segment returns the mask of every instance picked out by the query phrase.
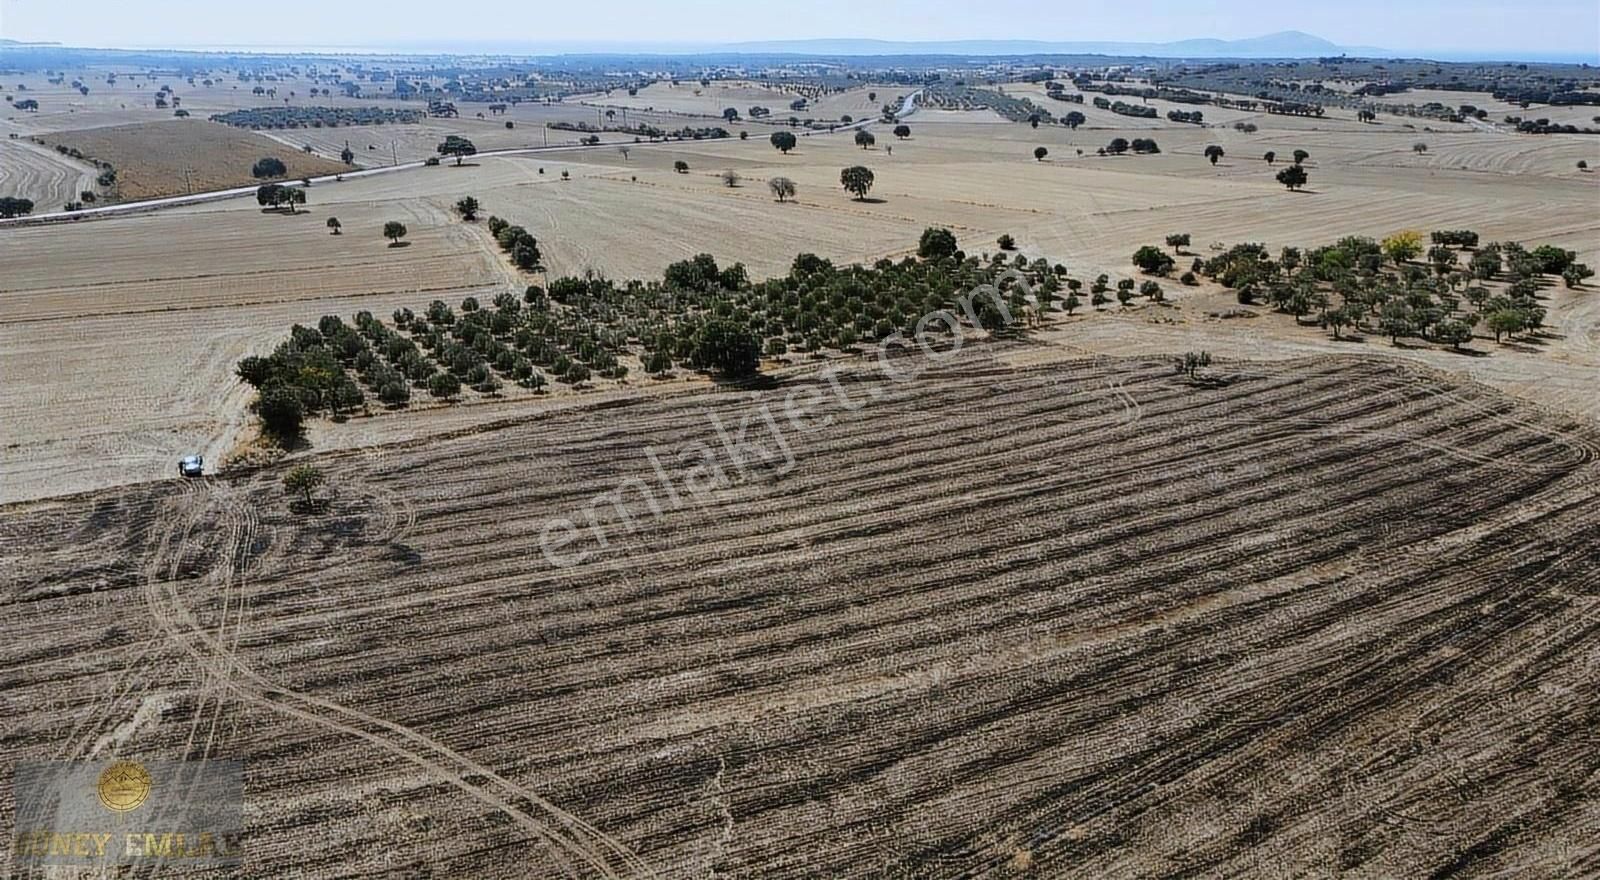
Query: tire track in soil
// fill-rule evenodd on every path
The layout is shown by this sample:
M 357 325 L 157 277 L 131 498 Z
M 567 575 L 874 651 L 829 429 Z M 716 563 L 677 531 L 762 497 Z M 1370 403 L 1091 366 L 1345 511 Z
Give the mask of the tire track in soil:
M 598 829 L 422 733 L 327 700 L 280 687 L 252 671 L 221 639 L 227 624 L 225 612 L 216 633 L 211 633 L 183 604 L 179 594 L 181 556 L 171 556 L 172 538 L 181 532 L 181 547 L 201 520 L 191 509 L 177 511 L 172 524 L 162 531 L 145 573 L 145 603 L 157 625 L 198 664 L 211 687 L 217 688 L 215 713 L 220 714 L 224 694 L 366 741 L 407 760 L 511 817 L 521 828 L 543 844 L 567 877 L 583 877 L 585 870 L 606 878 L 654 876 L 650 866 L 620 843 Z M 225 610 L 229 593 L 238 589 L 242 573 L 238 555 L 253 533 L 256 521 L 250 502 L 233 501 L 221 492 L 213 492 L 205 501 L 221 504 L 229 513 L 223 518 L 227 531 L 225 542 L 233 550 L 204 579 L 222 581 Z M 210 752 L 211 740 L 208 735 L 204 752 Z
M 365 517 L 372 532 L 400 522 L 409 557 L 367 550 L 324 572 L 273 545 L 218 602 L 215 582 L 152 580 L 148 588 L 177 631 L 172 642 L 229 668 L 242 644 L 259 672 L 231 671 L 229 697 L 329 731 L 328 749 L 364 733 L 421 757 L 451 787 L 471 770 L 396 732 L 306 700 L 311 693 L 393 714 L 445 741 L 469 736 L 473 760 L 519 778 L 552 780 L 548 796 L 625 835 L 665 876 L 1011 876 L 1029 862 L 1038 876 L 1212 876 L 1295 870 L 1312 875 L 1445 868 L 1466 851 L 1465 875 L 1543 864 L 1571 872 L 1585 857 L 1540 861 L 1538 846 L 1568 841 L 1582 819 L 1550 794 L 1600 770 L 1584 725 L 1600 708 L 1581 687 L 1596 635 L 1593 564 L 1600 559 L 1593 434 L 1470 385 L 1349 358 L 1216 367 L 1232 379 L 1224 389 L 1192 389 L 1163 362 L 1141 359 L 936 372 L 799 441 L 795 470 L 757 473 L 709 506 L 643 522 L 628 553 L 574 570 L 551 571 L 530 541 L 542 520 L 647 469 L 643 444 L 710 437 L 705 409 L 733 423 L 773 396 L 706 394 L 506 422 L 483 431 L 318 457 L 339 483 L 404 500 Z M 500 835 L 433 852 L 437 869 L 517 877 L 518 855 Z M 269 800 L 268 836 L 316 830 L 327 820 Z M 383 638 L 326 639 L 331 629 L 380 629 Z M 1504 820 L 1521 814 L 1534 824 L 1494 838 Z M 327 851 L 316 865 L 335 873 L 346 856 Z M 874 386 L 871 376 L 842 379 L 853 392 Z M 490 798 L 516 798 L 485 778 Z

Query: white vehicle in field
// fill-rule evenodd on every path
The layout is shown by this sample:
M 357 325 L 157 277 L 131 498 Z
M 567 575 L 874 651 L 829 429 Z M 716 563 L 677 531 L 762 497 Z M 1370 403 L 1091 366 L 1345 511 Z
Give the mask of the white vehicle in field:
M 182 457 L 178 465 L 180 475 L 184 477 L 198 477 L 203 475 L 203 457 L 198 454 Z

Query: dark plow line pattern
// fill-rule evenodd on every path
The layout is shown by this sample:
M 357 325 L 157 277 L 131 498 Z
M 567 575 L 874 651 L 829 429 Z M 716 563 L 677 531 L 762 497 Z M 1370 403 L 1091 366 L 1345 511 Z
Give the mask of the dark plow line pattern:
M 178 746 L 231 702 L 257 722 L 205 747 L 280 768 L 254 780 L 263 806 L 251 840 L 262 872 L 361 877 L 379 868 L 345 852 L 296 850 L 308 830 L 349 826 L 349 811 L 311 809 L 294 779 L 338 803 L 349 774 L 369 776 L 452 816 L 441 821 L 455 836 L 394 864 L 494 877 L 560 871 L 564 851 L 575 875 L 767 877 L 1236 876 L 1324 852 L 1300 871 L 1469 876 L 1500 870 L 1552 871 L 1541 845 L 1585 840 L 1583 794 L 1600 768 L 1592 678 L 1600 554 L 1594 433 L 1429 374 L 1353 359 L 1238 367 L 1222 389 L 1193 388 L 1161 361 L 1103 359 L 1015 371 L 971 359 L 902 386 L 859 374 L 840 381 L 862 408 L 821 407 L 836 423 L 808 434 L 790 432 L 794 470 L 757 469 L 714 502 L 612 529 L 612 546 L 574 569 L 551 568 L 535 545 L 540 527 L 631 477 L 655 480 L 642 449 L 716 440 L 707 411 L 731 423 L 785 393 L 688 395 L 539 417 L 481 432 L 321 457 L 333 478 L 329 522 L 301 523 L 284 511 L 271 473 L 174 498 L 170 487 L 141 487 L 0 515 L 0 538 L 94 535 L 84 516 L 121 513 L 123 550 L 170 575 L 150 578 L 150 611 L 179 626 L 108 650 L 135 663 L 72 662 L 0 647 L 0 692 L 24 705 L 58 685 L 62 666 L 87 695 L 56 722 L 85 744 L 130 715 L 144 690 L 181 686 L 193 663 L 226 685 L 218 703 L 152 737 Z M 107 597 L 15 591 L 1 600 L 38 634 L 47 615 Z M 0 742 L 5 758 L 50 748 L 51 723 L 35 720 Z M 206 512 L 217 504 L 252 508 L 258 541 Z M 1598 856 L 1584 850 L 1558 868 L 1593 873 Z M 186 537 L 168 554 L 155 549 L 177 521 Z M 46 566 L 87 565 L 82 553 L 62 553 Z M 429 772 L 406 782 L 395 756 Z

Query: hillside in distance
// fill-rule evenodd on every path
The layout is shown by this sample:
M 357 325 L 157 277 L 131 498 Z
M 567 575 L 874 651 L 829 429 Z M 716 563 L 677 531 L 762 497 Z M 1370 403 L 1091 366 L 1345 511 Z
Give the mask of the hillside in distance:
M 1235 40 L 1200 38 L 1158 43 L 1137 42 L 1008 40 L 896 41 L 864 39 L 834 39 L 746 42 L 727 46 L 730 51 L 808 54 L 861 55 L 931 54 L 970 55 L 1071 54 L 1091 54 L 1144 57 L 1202 58 L 1285 58 L 1318 57 L 1345 54 L 1376 56 L 1394 55 L 1391 51 L 1370 47 L 1346 47 L 1317 36 L 1298 31 L 1285 31 L 1259 37 Z

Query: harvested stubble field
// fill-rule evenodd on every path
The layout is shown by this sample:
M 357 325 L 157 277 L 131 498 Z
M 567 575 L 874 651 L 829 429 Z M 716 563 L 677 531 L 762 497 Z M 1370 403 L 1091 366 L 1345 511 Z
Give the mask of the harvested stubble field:
M 0 195 L 32 200 L 39 212 L 59 210 L 66 202 L 77 201 L 84 190 L 95 190 L 95 171 L 87 164 L 59 154 L 54 151 L 25 140 L 0 139 Z
M 0 511 L 8 638 L 0 649 L 0 694 L 17 711 L 0 744 L 5 760 L 109 754 L 241 758 L 247 763 L 249 876 L 580 876 L 737 877 L 1214 876 L 1589 876 L 1600 870 L 1596 801 L 1584 794 L 1600 767 L 1594 649 L 1600 609 L 1597 434 L 1478 387 L 1368 359 L 1219 364 L 1222 387 L 1197 387 L 1161 360 L 1094 359 L 1018 371 L 971 353 L 908 384 L 852 373 L 837 384 L 797 377 L 766 391 L 643 398 L 315 459 L 331 476 L 327 508 L 308 516 L 286 509 L 275 468 L 227 479 L 133 486 Z M 782 427 L 794 465 L 752 465 L 748 477 L 676 507 L 658 481 L 690 487 L 684 443 L 719 444 L 714 425 L 757 415 L 751 441 L 776 446 L 758 413 L 792 393 L 828 426 Z M 553 568 L 538 545 L 547 517 L 571 516 L 627 479 L 634 531 L 602 511 L 609 547 L 586 531 L 561 553 L 590 552 L 578 567 Z M 637 485 L 652 486 L 663 515 L 652 516 Z
M 346 234 L 330 236 L 323 223 L 330 210 L 313 201 L 312 210 L 293 217 L 265 212 L 243 201 L 119 219 L 8 230 L 0 254 L 0 371 L 7 383 L 0 407 L 6 443 L 0 501 L 13 501 L 171 475 L 176 457 L 198 451 L 219 465 L 249 422 L 248 395 L 233 376 L 234 364 L 247 354 L 270 349 L 290 324 L 369 308 L 381 314 L 439 296 L 453 301 L 491 289 L 502 279 L 497 260 L 478 243 L 475 229 L 445 222 L 446 206 L 413 198 L 403 204 L 340 205 Z M 388 248 L 378 232 L 387 218 L 402 218 L 413 228 L 408 248 Z
M 52 147 L 58 144 L 79 150 L 84 156 L 110 163 L 117 171 L 116 197 L 125 201 L 243 186 L 261 182 L 251 176 L 252 165 L 260 158 L 275 157 L 285 162 L 288 180 L 338 173 L 348 169 L 344 164 L 299 151 L 248 131 L 196 119 L 177 119 L 159 123 L 148 123 L 59 132 L 40 136 Z
M 907 254 L 927 225 L 950 227 L 969 251 L 991 250 L 999 233 L 1014 235 L 1021 254 L 1066 264 L 1075 277 L 1131 277 L 1130 252 L 1175 232 L 1193 233 L 1195 254 L 1208 255 L 1213 243 L 1261 242 L 1273 249 L 1329 243 L 1344 235 L 1384 236 L 1400 229 L 1476 229 L 1485 239 L 1557 243 L 1600 265 L 1600 217 L 1593 209 L 1599 176 L 1576 171 L 1579 157 L 1600 166 L 1596 139 L 1472 132 L 1433 136 L 1428 154 L 1411 153 L 1412 134 L 1388 124 L 1262 116 L 1257 134 L 1176 124 L 1157 132 L 1161 155 L 1098 157 L 1092 151 L 1114 136 L 1150 136 L 1151 130 L 1030 128 L 987 113 L 922 110 L 910 116 L 911 138 L 899 141 L 882 125 L 874 149 L 857 149 L 848 133 L 801 136 L 797 150 L 783 156 L 761 137 L 638 146 L 625 158 L 614 147 L 501 157 L 316 185 L 298 217 L 263 214 L 249 198 L 109 220 L 0 232 L 0 367 L 17 393 L 0 399 L 10 445 L 0 500 L 36 498 L 169 475 L 176 457 L 197 450 L 225 453 L 248 418 L 231 365 L 246 354 L 263 354 L 296 322 L 447 301 L 521 291 L 538 276 L 516 277 L 481 226 L 461 223 L 449 206 L 470 194 L 490 213 L 523 225 L 538 239 L 551 277 L 592 271 L 614 279 L 657 278 L 666 264 L 703 252 L 745 264 L 754 278 L 782 274 L 802 249 L 842 262 Z M 1051 315 L 1046 336 L 1063 353 L 1178 353 L 1190 350 L 1255 358 L 1357 351 L 1401 356 L 1471 375 L 1530 400 L 1597 417 L 1597 302 L 1593 288 L 1550 290 L 1551 330 L 1533 345 L 1471 344 L 1488 357 L 1464 357 L 1434 350 L 1338 340 L 1277 315 L 1249 323 L 1209 321 L 1205 313 L 1232 306 L 1233 293 L 1204 282 L 1198 289 L 1167 283 L 1172 308 Z M 419 126 L 321 130 L 326 138 L 412 132 L 400 149 L 426 154 L 457 120 L 431 120 Z M 1261 153 L 1309 149 L 1312 192 L 1290 193 L 1274 181 Z M 864 163 L 878 175 L 871 202 L 856 201 L 838 187 L 839 168 Z M 370 435 L 398 439 L 432 432 L 438 411 L 425 418 L 381 419 Z M 412 246 L 388 250 L 378 231 L 391 218 L 408 224 Z M 522 122 L 478 144 L 485 149 L 536 136 Z M 780 206 L 766 187 L 778 175 L 798 183 L 797 199 Z M 273 146 L 265 136 L 189 120 L 150 127 L 212 127 Z M 1226 146 L 1227 157 L 1212 167 L 1200 153 L 1209 142 Z M 560 105 L 512 112 L 594 112 L 595 108 Z M 330 237 L 322 223 L 339 216 L 346 234 Z M 735 189 L 717 179 L 726 168 L 745 178 Z M 63 393 L 59 376 L 69 369 L 76 385 Z M 1033 160 L 1034 145 L 1049 147 L 1047 161 Z M 85 425 L 85 413 L 114 414 Z M 85 263 L 87 252 L 113 257 Z

